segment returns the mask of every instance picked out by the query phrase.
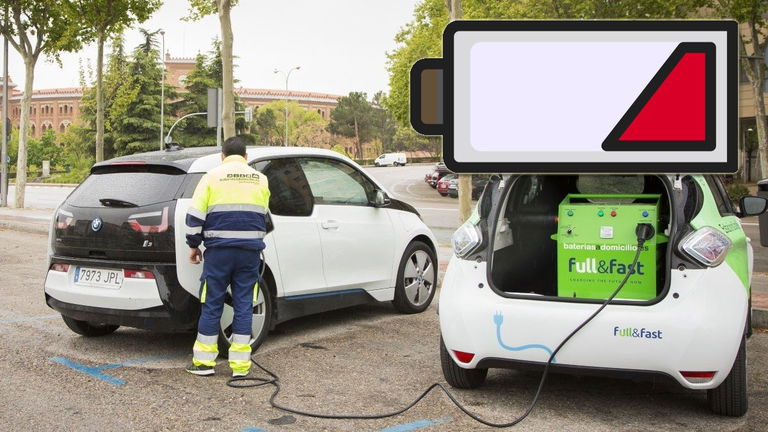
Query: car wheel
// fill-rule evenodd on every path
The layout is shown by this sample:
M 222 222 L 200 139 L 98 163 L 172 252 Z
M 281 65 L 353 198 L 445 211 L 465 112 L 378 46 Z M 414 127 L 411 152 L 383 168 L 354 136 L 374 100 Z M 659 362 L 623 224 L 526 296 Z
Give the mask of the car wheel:
M 399 266 L 393 304 L 400 313 L 418 313 L 424 311 L 430 304 L 436 291 L 437 275 L 436 259 L 435 254 L 426 244 L 420 241 L 413 241 L 405 250 Z
M 88 337 L 96 337 L 108 335 L 116 331 L 119 327 L 118 325 L 114 325 L 77 320 L 73 318 L 62 315 L 62 319 L 70 330 L 80 335 Z
M 251 339 L 250 343 L 252 352 L 256 351 L 266 338 L 270 328 L 273 312 L 273 305 L 269 288 L 265 280 L 262 280 L 259 284 L 258 297 L 253 306 L 252 326 Z M 232 297 L 228 291 L 225 298 L 225 302 L 220 323 L 220 327 L 218 344 L 219 348 L 219 355 L 227 358 L 229 348 L 231 343 L 232 327 L 234 312 L 232 305 Z
M 483 384 L 487 376 L 488 369 L 466 369 L 461 367 L 456 364 L 449 354 L 441 336 L 440 341 L 440 354 L 441 366 L 444 377 L 453 388 L 468 389 L 476 388 Z
M 711 411 L 719 415 L 735 417 L 743 416 L 747 412 L 748 404 L 747 392 L 746 359 L 746 338 L 743 337 L 739 350 L 731 370 L 725 380 L 717 387 L 713 389 L 707 390 L 707 397 Z

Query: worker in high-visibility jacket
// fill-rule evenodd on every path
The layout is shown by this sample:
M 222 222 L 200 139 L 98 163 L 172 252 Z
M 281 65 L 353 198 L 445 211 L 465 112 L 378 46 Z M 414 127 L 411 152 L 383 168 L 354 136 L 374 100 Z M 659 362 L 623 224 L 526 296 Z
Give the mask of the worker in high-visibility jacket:
M 222 147 L 222 164 L 203 176 L 196 188 L 186 218 L 186 240 L 190 248 L 189 261 L 194 264 L 199 264 L 203 256 L 198 246 L 204 242 L 205 249 L 200 291 L 201 313 L 198 324 L 198 333 L 193 349 L 192 364 L 185 370 L 196 375 L 213 375 L 218 353 L 218 338 L 221 318 L 227 287 L 231 286 L 234 313 L 229 353 L 229 363 L 234 377 L 247 376 L 251 365 L 251 337 L 253 302 L 258 297 L 258 283 L 260 276 L 260 255 L 265 246 L 263 239 L 267 230 L 268 205 L 270 196 L 267 178 L 247 164 L 245 143 L 240 137 L 226 139 Z

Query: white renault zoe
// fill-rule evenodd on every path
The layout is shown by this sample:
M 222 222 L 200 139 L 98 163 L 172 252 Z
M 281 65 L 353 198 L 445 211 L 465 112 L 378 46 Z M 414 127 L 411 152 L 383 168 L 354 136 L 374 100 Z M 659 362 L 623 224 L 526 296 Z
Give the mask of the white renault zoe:
M 253 310 L 252 347 L 257 348 L 274 325 L 301 316 L 371 302 L 391 301 L 401 313 L 416 313 L 427 309 L 435 293 L 437 278 L 436 239 L 412 206 L 389 197 L 384 188 L 348 158 L 328 150 L 307 148 L 253 147 L 248 149 L 249 164 L 268 177 L 271 194 L 270 207 L 274 228 L 266 237 L 264 277 Z M 61 314 L 66 324 L 75 332 L 89 337 L 108 334 L 123 326 L 169 331 L 195 329 L 198 316 L 201 266 L 188 264 L 184 231 L 184 219 L 195 187 L 205 172 L 220 164 L 220 148 L 195 148 L 130 155 L 96 164 L 87 179 L 58 207 L 50 232 L 49 269 L 45 283 L 46 303 Z M 233 312 L 229 298 L 221 322 L 220 342 L 226 352 Z

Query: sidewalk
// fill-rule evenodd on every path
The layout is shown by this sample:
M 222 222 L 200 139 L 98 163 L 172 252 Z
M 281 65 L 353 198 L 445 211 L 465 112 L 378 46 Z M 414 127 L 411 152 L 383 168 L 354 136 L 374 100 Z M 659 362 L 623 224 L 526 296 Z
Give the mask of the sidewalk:
M 53 210 L 28 208 L 24 209 L 0 208 L 0 230 L 6 229 L 48 235 Z M 752 281 L 752 323 L 754 328 L 768 329 L 768 273 L 754 273 Z M 453 253 L 452 248 L 448 245 L 439 245 L 438 250 L 438 258 L 439 264 L 438 280 L 441 282 L 450 259 Z

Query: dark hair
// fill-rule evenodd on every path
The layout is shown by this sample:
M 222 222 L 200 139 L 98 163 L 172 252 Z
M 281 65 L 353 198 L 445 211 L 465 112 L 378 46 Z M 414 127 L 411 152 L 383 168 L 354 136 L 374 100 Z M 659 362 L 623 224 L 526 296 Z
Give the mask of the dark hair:
M 246 144 L 244 140 L 238 136 L 234 136 L 236 137 L 231 137 L 226 140 L 225 141 L 222 146 L 222 153 L 226 156 L 238 155 L 242 156 L 246 156 Z

